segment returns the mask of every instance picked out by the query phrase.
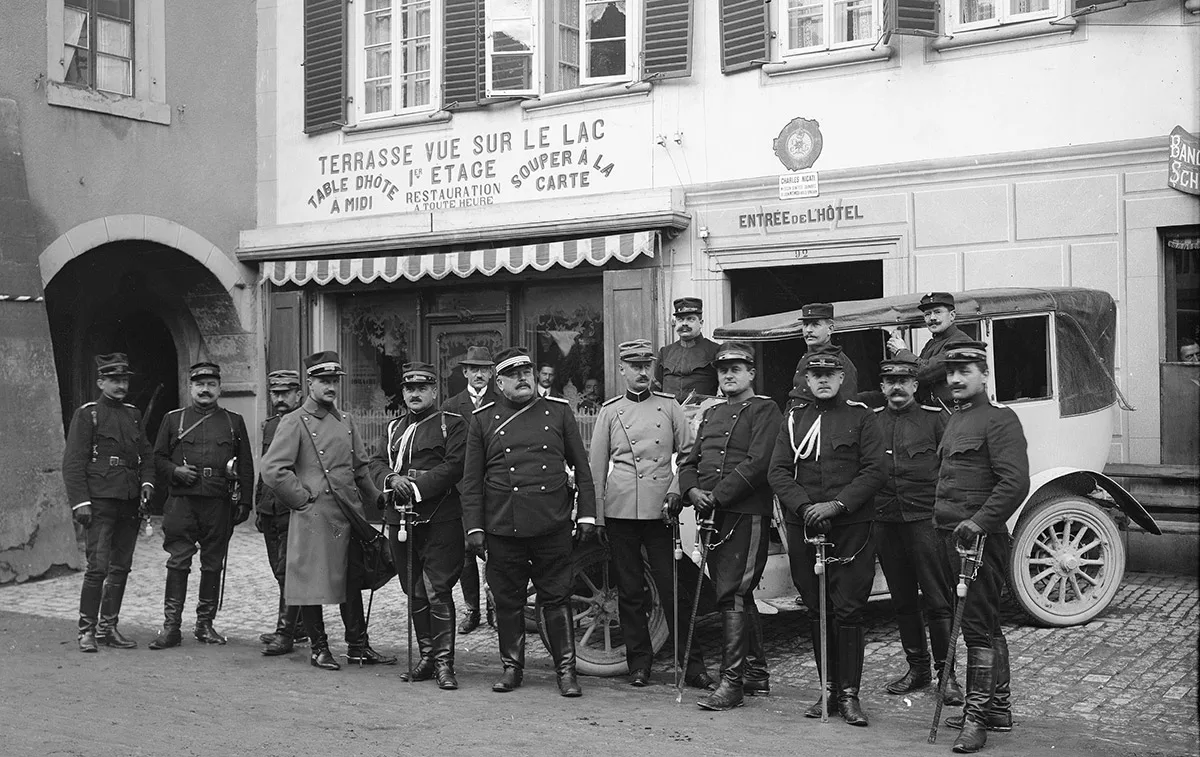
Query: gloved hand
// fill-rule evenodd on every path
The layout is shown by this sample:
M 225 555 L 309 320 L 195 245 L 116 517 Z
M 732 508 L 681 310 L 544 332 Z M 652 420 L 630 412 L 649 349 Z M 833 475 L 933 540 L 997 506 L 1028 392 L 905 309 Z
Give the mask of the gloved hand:
M 576 527 L 576 538 L 581 543 L 588 543 L 597 539 L 597 528 L 593 523 L 579 522 Z
M 663 506 L 663 511 L 664 519 L 670 520 L 678 517 L 683 507 L 683 501 L 682 496 L 676 493 L 669 493 L 665 495 Z
M 193 485 L 199 477 L 199 472 L 195 465 L 187 464 L 176 467 L 172 475 L 176 482 L 188 486 Z
M 90 505 L 85 505 L 75 509 L 73 512 L 73 518 L 75 522 L 86 528 L 90 525 L 92 514 Z
M 485 533 L 482 531 L 476 531 L 466 535 L 466 549 L 469 554 L 486 559 L 486 544 Z
M 251 509 L 251 505 L 243 502 L 239 504 L 235 512 L 233 523 L 234 526 L 240 525 L 248 520 Z
M 267 520 L 266 516 L 262 513 L 257 513 L 255 521 L 255 526 L 257 530 L 261 533 L 265 533 L 266 529 Z
M 983 529 L 970 518 L 959 523 L 953 533 L 953 537 L 957 546 L 963 549 L 968 549 L 974 546 L 974 542 L 976 537 L 984 533 Z
M 715 508 L 716 503 L 712 491 L 702 490 L 697 487 L 694 487 L 688 490 L 687 495 L 695 510 L 698 517 L 707 517 Z
M 828 521 L 845 511 L 836 501 L 811 503 L 803 512 L 804 523 L 812 529 L 818 523 L 824 521 Z
M 408 505 L 413 500 L 412 489 L 413 485 L 410 478 L 396 474 L 388 477 L 388 485 L 391 489 L 393 493 L 393 506 L 400 508 Z
M 899 332 L 892 332 L 887 341 L 887 349 L 894 355 L 908 346 Z
M 149 506 L 153 494 L 154 488 L 151 484 L 147 483 L 141 485 L 139 501 L 139 512 L 144 515 L 146 514 L 143 510 Z

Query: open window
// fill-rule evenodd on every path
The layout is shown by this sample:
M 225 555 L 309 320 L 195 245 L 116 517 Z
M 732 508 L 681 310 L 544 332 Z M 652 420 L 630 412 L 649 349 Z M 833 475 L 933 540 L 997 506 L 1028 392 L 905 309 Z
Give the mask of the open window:
M 1050 334 L 1050 315 L 1036 315 L 992 320 L 992 351 L 994 365 L 990 365 L 992 385 L 997 402 L 1006 403 L 1050 399 L 1053 395 L 1051 364 L 1052 346 Z

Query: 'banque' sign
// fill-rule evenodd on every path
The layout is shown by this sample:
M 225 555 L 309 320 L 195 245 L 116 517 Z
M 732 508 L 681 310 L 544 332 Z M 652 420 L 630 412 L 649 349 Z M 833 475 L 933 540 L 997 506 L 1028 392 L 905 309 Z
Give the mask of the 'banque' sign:
M 1168 186 L 1177 190 L 1194 195 L 1200 195 L 1200 138 L 1187 132 L 1182 126 L 1176 126 L 1171 133 L 1169 141 Z
M 618 124 L 598 115 L 523 125 L 513 129 L 439 135 L 400 136 L 347 145 L 336 151 L 309 155 L 303 181 L 281 186 L 281 208 L 295 220 L 326 220 L 382 213 L 426 212 L 591 193 L 621 191 L 649 184 L 647 150 L 640 147 L 629 124 Z

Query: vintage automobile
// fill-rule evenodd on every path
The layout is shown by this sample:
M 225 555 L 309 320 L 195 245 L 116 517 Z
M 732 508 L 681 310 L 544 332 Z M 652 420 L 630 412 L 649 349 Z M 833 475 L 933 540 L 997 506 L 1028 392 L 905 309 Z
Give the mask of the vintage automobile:
M 1100 472 L 1108 459 L 1117 408 L 1131 409 L 1120 394 L 1113 373 L 1116 306 L 1109 293 L 1081 288 L 1000 288 L 956 293 L 956 326 L 989 344 L 990 397 L 1012 408 L 1021 420 L 1028 441 L 1031 481 L 1029 496 L 1008 523 L 1013 545 L 1009 576 L 1012 595 L 1035 622 L 1051 626 L 1081 625 L 1105 610 L 1117 592 L 1124 573 L 1126 556 L 1120 530 L 1130 519 L 1151 534 L 1162 533 L 1152 517 L 1125 489 Z M 613 676 L 626 672 L 617 611 L 617 599 L 604 550 L 592 545 L 577 552 L 574 604 L 580 672 Z M 890 332 L 900 332 L 917 353 L 929 337 L 915 296 L 835 303 L 836 337 L 859 369 L 859 390 L 877 387 L 877 363 L 886 357 L 885 344 Z M 764 343 L 762 350 L 793 367 L 804 349 L 798 311 L 745 319 L 716 329 L 715 338 Z M 766 572 L 756 591 L 760 611 L 768 613 L 799 609 L 786 558 L 785 529 L 774 527 Z M 696 586 L 699 556 L 690 508 L 684 511 L 684 541 L 691 560 L 680 560 L 680 587 Z M 657 604 L 658 590 L 647 569 L 647 581 L 656 604 L 650 628 L 656 650 L 667 638 L 664 609 Z M 874 595 L 885 596 L 888 588 L 877 569 Z M 711 597 L 702 594 L 702 609 L 709 609 Z M 681 608 L 681 623 L 686 627 L 686 608 Z

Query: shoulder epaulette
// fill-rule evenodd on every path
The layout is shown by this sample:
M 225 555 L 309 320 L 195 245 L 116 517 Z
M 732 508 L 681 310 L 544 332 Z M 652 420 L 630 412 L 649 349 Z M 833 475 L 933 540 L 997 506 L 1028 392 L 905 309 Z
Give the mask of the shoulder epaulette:
M 1007 409 L 1007 405 L 1001 403 L 995 400 L 989 399 L 989 403 L 994 407 L 1003 409 Z
M 80 406 L 80 409 L 87 408 L 87 407 L 96 406 L 98 403 L 95 401 L 90 401 Z
M 920 407 L 925 410 L 930 412 L 941 413 L 943 408 L 921 404 Z
M 886 408 L 886 406 L 882 406 L 873 409 L 874 414 L 875 413 L 879 413 L 883 412 Z
M 495 403 L 494 401 L 483 405 L 473 411 L 472 414 L 477 414 L 492 407 Z
M 772 400 L 772 398 L 768 396 L 764 395 L 754 395 L 754 398 L 759 399 L 768 400 Z
M 463 416 L 461 414 L 450 411 L 442 410 L 441 412 L 442 414 L 458 418 L 462 418 Z
M 181 413 L 187 408 L 177 408 L 173 410 L 172 410 L 167 413 L 169 415 L 176 413 Z
M 606 406 L 610 404 L 614 403 L 621 399 L 625 395 L 617 395 L 603 402 L 601 406 Z
M 543 398 L 550 401 L 561 403 L 565 405 L 569 405 L 569 401 L 564 398 L 548 395 Z
M 808 407 L 810 403 L 808 402 L 795 402 L 791 407 L 792 410 L 799 409 L 803 409 Z
M 136 407 L 137 406 L 130 403 L 121 403 L 126 407 L 128 407 L 132 409 L 139 409 Z
M 848 406 L 852 406 L 859 407 L 866 409 L 871 409 L 866 404 L 855 400 L 847 399 L 845 401 Z
M 652 394 L 664 398 L 668 399 L 675 400 L 675 395 L 668 393 L 656 391 L 652 391 Z

